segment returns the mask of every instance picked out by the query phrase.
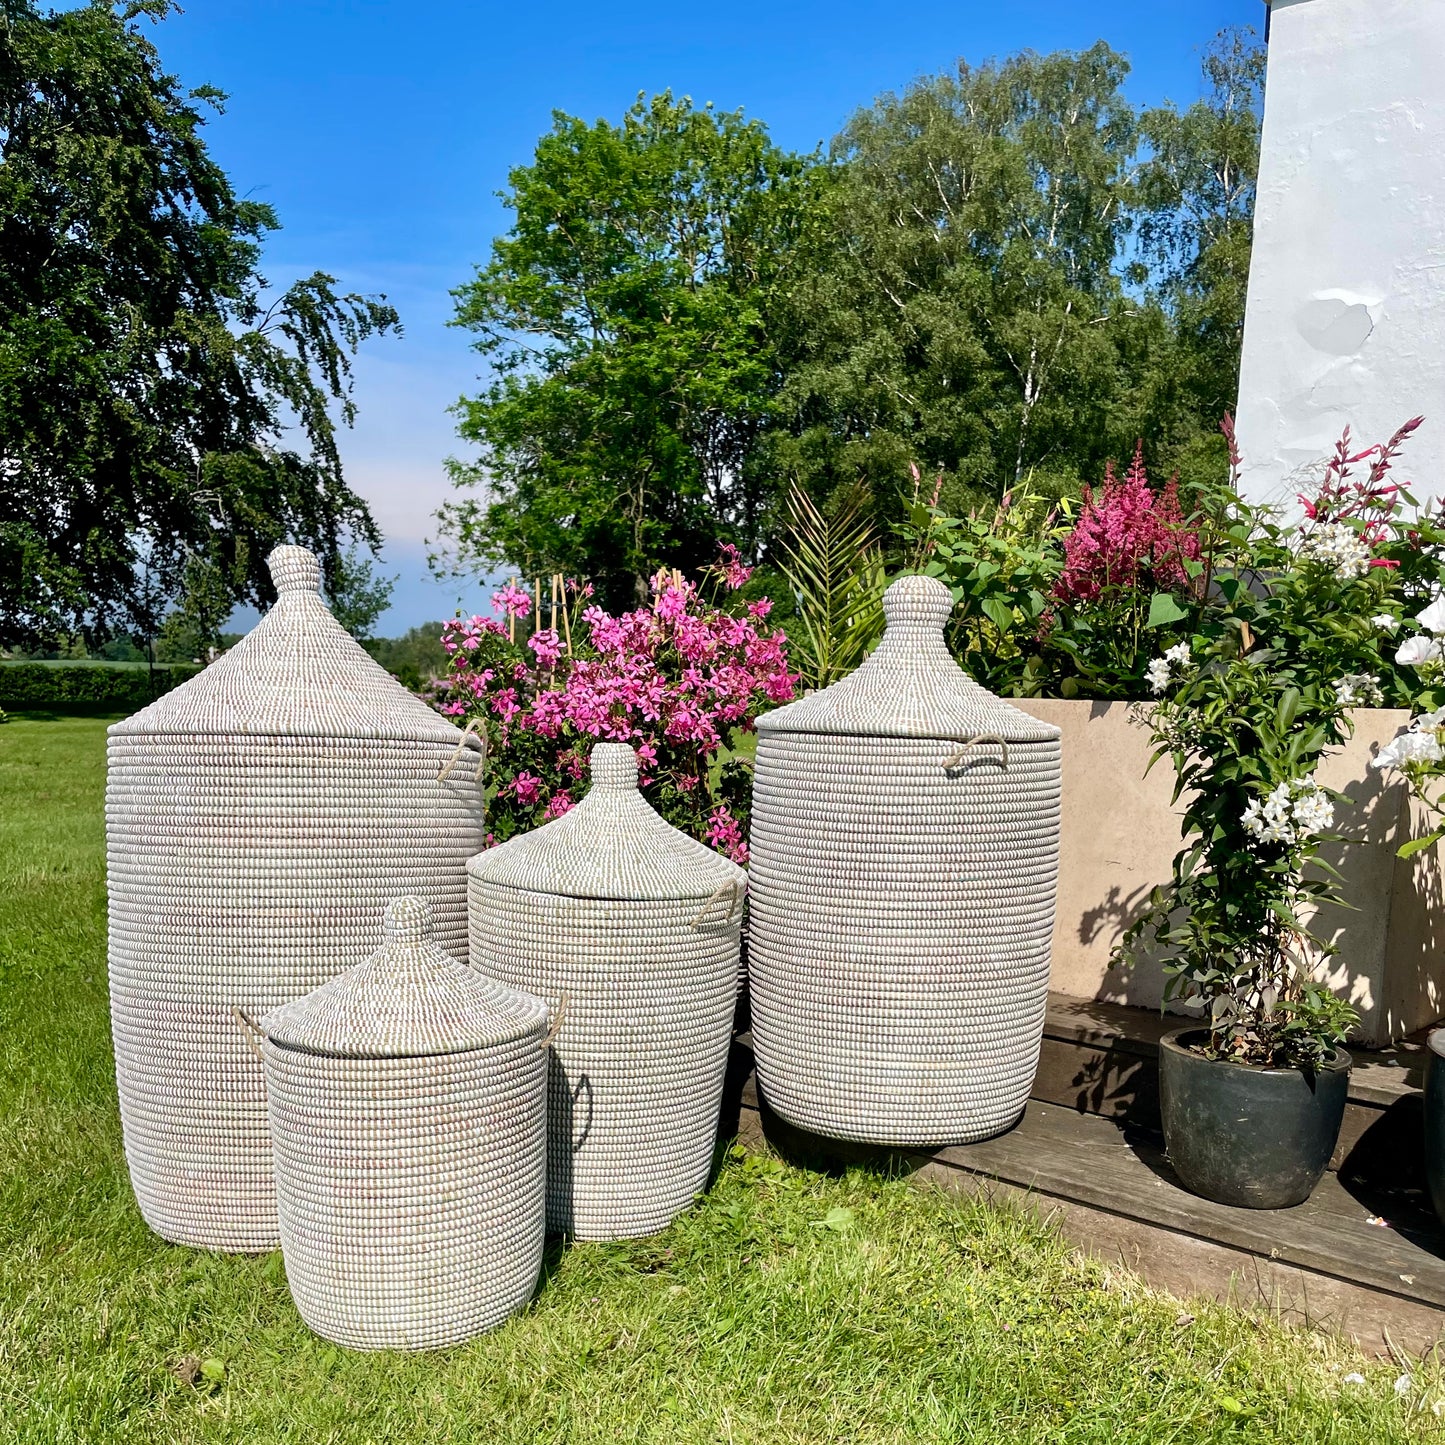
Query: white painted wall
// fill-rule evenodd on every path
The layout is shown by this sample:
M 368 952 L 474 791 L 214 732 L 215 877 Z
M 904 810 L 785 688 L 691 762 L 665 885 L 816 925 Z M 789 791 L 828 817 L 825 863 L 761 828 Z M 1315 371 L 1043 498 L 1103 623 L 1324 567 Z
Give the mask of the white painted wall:
M 1293 497 L 1298 471 L 1328 454 L 1346 423 L 1362 444 L 1383 440 L 1406 418 L 1423 413 L 1428 420 L 1408 445 L 1395 475 L 1419 497 L 1445 495 L 1445 0 L 1273 0 L 1261 162 L 1237 419 L 1245 459 L 1244 492 L 1258 502 Z

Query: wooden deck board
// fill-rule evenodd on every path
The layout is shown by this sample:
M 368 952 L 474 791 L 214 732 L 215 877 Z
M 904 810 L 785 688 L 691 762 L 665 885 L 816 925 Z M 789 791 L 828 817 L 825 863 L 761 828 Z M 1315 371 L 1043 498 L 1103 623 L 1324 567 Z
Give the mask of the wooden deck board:
M 1054 997 L 1050 1001 L 1044 1059 L 1031 1103 L 1017 1128 L 984 1143 L 933 1150 L 891 1151 L 803 1135 L 772 1115 L 758 1095 L 748 1033 L 738 1036 L 729 1097 L 745 1138 L 767 1138 L 783 1151 L 828 1164 L 889 1161 L 956 1188 L 996 1188 L 1059 1209 L 1081 1244 L 1114 1247 L 1149 1266 L 1144 1273 L 1171 1289 L 1208 1266 L 1224 1279 L 1231 1298 L 1245 1260 L 1256 1292 L 1284 1289 L 1300 1299 L 1333 1300 L 1324 1322 L 1346 1322 L 1359 1337 L 1378 1339 L 1391 1320 L 1409 1318 L 1419 1340 L 1445 1323 L 1445 1234 L 1421 1194 L 1418 1140 L 1422 1041 L 1413 1040 L 1391 1054 L 1362 1058 L 1338 1175 L 1331 1172 L 1304 1205 L 1285 1211 L 1241 1211 L 1200 1199 L 1177 1184 L 1156 1131 L 1131 1120 L 1151 1118 L 1158 1037 L 1175 1023 L 1146 1011 Z

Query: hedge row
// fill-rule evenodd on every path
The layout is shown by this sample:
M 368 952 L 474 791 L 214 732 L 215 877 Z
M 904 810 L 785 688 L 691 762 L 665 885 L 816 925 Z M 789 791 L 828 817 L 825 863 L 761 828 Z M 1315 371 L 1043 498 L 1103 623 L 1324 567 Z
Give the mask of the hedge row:
M 41 709 L 79 705 L 103 705 L 120 710 L 140 708 L 200 671 L 194 666 L 157 667 L 153 673 L 146 667 L 87 665 L 60 665 L 16 662 L 0 664 L 0 708 Z

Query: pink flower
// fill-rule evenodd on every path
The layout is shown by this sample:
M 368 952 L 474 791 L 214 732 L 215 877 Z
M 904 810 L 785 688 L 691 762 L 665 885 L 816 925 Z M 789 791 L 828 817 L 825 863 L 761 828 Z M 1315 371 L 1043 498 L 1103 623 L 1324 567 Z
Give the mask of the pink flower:
M 509 579 L 505 586 L 492 595 L 492 605 L 494 610 L 506 616 L 517 617 L 526 615 L 532 611 L 534 605 L 532 595 L 517 586 L 515 579 Z
M 540 797 L 542 786 L 542 779 L 529 771 L 519 772 L 508 789 L 518 802 L 527 805 L 535 804 Z
M 507 646 L 507 617 L 524 616 L 535 604 L 515 583 L 497 592 L 498 617 L 457 619 L 442 629 L 450 660 L 434 704 L 452 716 L 491 718 L 498 763 L 513 775 L 493 799 L 498 831 L 509 834 L 567 811 L 586 777 L 586 757 L 595 738 L 629 742 L 638 750 L 642 785 L 651 788 L 661 778 L 673 779 L 678 820 L 694 837 L 710 839 L 734 857 L 747 858 L 746 830 L 726 808 L 717 809 L 708 781 L 707 763 L 736 732 L 751 730 L 758 711 L 793 697 L 798 675 L 789 672 L 783 632 L 760 632 L 772 608 L 765 598 L 738 608 L 738 616 L 703 600 L 696 585 L 665 568 L 654 577 L 650 603 L 614 616 L 590 601 L 586 584 L 569 583 L 569 595 L 581 598 L 581 616 L 573 618 L 575 652 L 564 653 L 554 629 L 539 630 L 524 646 L 530 665 Z M 730 586 L 741 585 L 749 571 L 736 549 L 725 544 L 711 571 Z
M 510 687 L 502 690 L 493 697 L 492 702 L 493 711 L 504 724 L 509 723 L 521 710 L 521 706 L 518 700 L 516 688 Z
M 708 820 L 705 833 L 705 841 L 736 863 L 745 864 L 749 857 L 748 845 L 743 838 L 741 826 L 726 806 L 720 804 L 713 809 Z
M 558 791 L 552 796 L 543 812 L 543 820 L 549 820 L 561 816 L 574 806 L 573 798 L 565 791 Z
M 1185 560 L 1197 560 L 1200 554 L 1199 535 L 1184 522 L 1179 501 L 1177 483 L 1174 479 L 1158 494 L 1150 490 L 1140 444 L 1124 480 L 1116 479 L 1111 463 L 1106 469 L 1104 484 L 1098 493 L 1086 488 L 1080 518 L 1064 543 L 1064 566 L 1054 586 L 1053 595 L 1067 602 L 1095 601 L 1106 588 L 1157 588 L 1163 590 L 1184 588 L 1189 581 Z
M 715 569 L 729 590 L 736 590 L 746 584 L 753 574 L 754 569 L 744 564 L 738 549 L 733 543 L 720 544 L 721 559 Z
M 550 669 L 555 667 L 562 654 L 562 644 L 555 630 L 550 628 L 536 632 L 528 639 L 527 646 L 536 654 L 539 664 Z

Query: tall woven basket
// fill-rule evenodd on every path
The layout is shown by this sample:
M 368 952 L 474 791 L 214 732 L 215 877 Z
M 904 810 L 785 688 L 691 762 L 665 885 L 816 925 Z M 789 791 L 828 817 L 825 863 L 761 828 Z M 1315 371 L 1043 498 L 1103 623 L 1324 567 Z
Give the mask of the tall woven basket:
M 1023 1110 L 1037 1064 L 1047 995 L 1060 823 L 1060 733 L 980 689 L 951 659 L 942 633 L 951 611 L 950 591 L 934 578 L 909 577 L 892 584 L 885 597 L 886 634 L 873 655 L 848 679 L 759 718 L 751 837 L 749 962 L 753 1036 L 760 1084 L 770 1106 L 788 1122 L 825 1136 L 890 1145 L 933 1145 L 982 1139 L 1011 1125 Z
M 334 620 L 319 595 L 319 568 L 311 553 L 287 545 L 269 558 L 279 600 L 253 632 L 199 675 L 109 731 L 106 799 L 111 1013 L 126 1154 L 136 1198 L 149 1225 L 170 1241 L 239 1252 L 275 1248 L 278 1236 L 262 1070 L 235 1029 L 233 1006 L 255 1015 L 302 995 L 364 956 L 378 942 L 380 910 L 394 896 L 413 893 L 434 908 L 439 942 L 457 958 L 465 957 L 465 861 L 482 843 L 484 806 L 476 752 L 457 753 L 464 736 L 384 672 Z
M 538 1277 L 544 1244 L 547 1008 L 540 1000 L 483 977 L 452 958 L 432 941 L 430 910 L 417 898 L 401 898 L 386 908 L 385 945 L 362 965 L 259 1020 L 274 1150 L 281 1243 L 289 1286 L 303 1320 L 324 1338 L 359 1349 L 423 1349 L 458 1343 L 498 1324 L 530 1298 Z
M 566 1018 L 553 1048 L 549 1092 L 548 1222 L 550 1230 L 582 1239 L 611 1239 L 652 1234 L 686 1208 L 706 1183 L 712 1160 L 737 990 L 741 904 L 747 876 L 741 868 L 662 821 L 637 791 L 637 758 L 628 745 L 602 742 L 591 751 L 591 790 L 577 807 L 540 828 L 476 856 L 470 863 L 470 955 L 474 968 L 553 1002 L 569 994 Z

